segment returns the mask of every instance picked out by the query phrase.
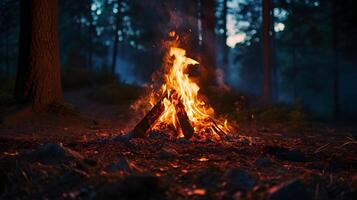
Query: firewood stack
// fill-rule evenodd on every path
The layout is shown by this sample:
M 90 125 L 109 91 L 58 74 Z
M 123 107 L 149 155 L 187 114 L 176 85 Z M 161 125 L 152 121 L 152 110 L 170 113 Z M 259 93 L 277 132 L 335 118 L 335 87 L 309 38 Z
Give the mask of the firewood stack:
M 150 131 L 165 110 L 165 105 L 164 107 L 163 101 L 166 97 L 162 97 L 156 104 L 134 128 L 132 137 L 135 138 L 141 138 L 146 137 L 149 135 Z M 179 130 L 177 130 L 182 132 L 186 139 L 190 139 L 193 135 L 194 133 L 194 129 L 191 124 L 187 114 L 185 110 L 184 104 L 182 102 L 175 91 L 170 95 L 167 95 L 170 101 L 174 106 L 175 104 L 176 115 L 176 119 L 178 119 Z

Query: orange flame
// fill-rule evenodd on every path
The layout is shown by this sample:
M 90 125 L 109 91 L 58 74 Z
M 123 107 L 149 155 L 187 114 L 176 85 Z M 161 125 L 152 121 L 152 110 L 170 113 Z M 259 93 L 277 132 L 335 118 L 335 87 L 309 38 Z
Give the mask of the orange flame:
M 170 50 L 169 55 L 174 58 L 172 66 L 166 64 L 167 72 L 164 78 L 164 83 L 160 90 L 161 94 L 164 96 L 163 103 L 165 107 L 164 113 L 160 116 L 159 122 L 172 125 L 178 130 L 178 121 L 176 113 L 175 102 L 180 101 L 183 105 L 191 124 L 194 129 L 195 135 L 204 138 L 209 136 L 213 139 L 219 139 L 220 135 L 227 134 L 229 130 L 227 120 L 218 120 L 214 118 L 214 110 L 202 100 L 199 97 L 198 93 L 200 89 L 198 85 L 190 79 L 187 73 L 187 69 L 189 65 L 195 65 L 199 64 L 196 60 L 186 57 L 186 51 L 183 49 L 175 47 L 171 47 Z M 183 137 L 183 133 L 179 133 L 179 137 Z

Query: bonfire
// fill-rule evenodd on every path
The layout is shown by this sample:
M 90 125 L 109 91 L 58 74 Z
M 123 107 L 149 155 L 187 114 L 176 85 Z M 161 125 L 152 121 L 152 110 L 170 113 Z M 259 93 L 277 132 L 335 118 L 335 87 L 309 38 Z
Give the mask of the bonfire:
M 193 137 L 197 139 L 204 139 L 208 138 L 214 140 L 218 140 L 229 133 L 230 129 L 227 120 L 217 117 L 213 108 L 205 102 L 199 93 L 200 87 L 190 77 L 188 73 L 189 66 L 199 67 L 199 62 L 187 56 L 185 50 L 174 45 L 169 48 L 169 58 L 170 62 L 165 62 L 165 71 L 162 85 L 158 91 L 152 90 L 149 95 L 150 98 L 145 98 L 144 102 L 150 105 L 150 109 L 145 116 L 135 127 L 133 131 L 134 137 L 144 137 L 154 131 L 161 131 L 170 127 L 174 129 L 175 135 L 177 138 L 184 137 L 188 139 Z

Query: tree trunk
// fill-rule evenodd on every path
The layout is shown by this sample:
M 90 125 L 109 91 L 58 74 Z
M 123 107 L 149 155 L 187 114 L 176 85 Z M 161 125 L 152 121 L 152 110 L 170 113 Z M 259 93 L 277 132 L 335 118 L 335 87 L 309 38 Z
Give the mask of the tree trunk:
M 339 88 L 340 82 L 339 78 L 340 66 L 339 50 L 339 46 L 338 17 L 338 11 L 337 7 L 338 5 L 337 0 L 333 0 L 332 6 L 333 8 L 333 21 L 332 19 L 333 27 L 332 25 L 333 33 L 333 44 L 334 58 L 333 77 L 334 75 L 333 82 L 333 101 L 334 109 L 333 113 L 335 120 L 339 120 L 340 110 L 340 105 L 339 92 L 340 94 Z
M 293 99 L 296 103 L 297 102 L 300 100 L 298 86 L 299 74 L 298 57 L 299 49 L 298 42 L 297 40 L 293 40 L 291 44 L 290 43 L 291 47 L 292 65 L 292 74 L 293 94 Z M 293 27 L 291 31 L 292 33 L 292 37 L 295 38 L 299 38 L 298 33 L 297 35 L 298 31 L 297 19 L 295 19 L 298 11 L 295 7 L 294 2 L 291 2 L 290 5 L 290 9 L 292 21 L 292 27 Z
M 275 19 L 274 10 L 275 6 L 274 4 L 274 0 L 272 0 L 271 3 L 271 10 L 270 8 L 271 16 L 271 57 L 272 77 L 272 99 L 275 103 L 276 102 L 279 100 L 279 86 L 278 67 L 277 63 L 276 46 L 276 40 L 275 23 Z
M 202 28 L 201 32 L 202 36 L 201 55 L 200 63 L 202 64 L 205 71 L 203 71 L 204 80 L 202 85 L 214 85 L 216 80 L 215 76 L 216 62 L 215 27 L 215 0 L 201 0 L 202 12 L 202 19 L 201 17 L 202 24 Z
M 117 1 L 118 7 L 118 11 L 116 15 L 116 24 L 114 32 L 114 36 L 113 51 L 112 61 L 111 70 L 112 74 L 115 74 L 116 64 L 117 60 L 118 48 L 118 34 L 120 23 L 120 2 L 119 0 Z
M 271 39 L 270 35 L 271 21 L 271 1 L 269 0 L 262 0 L 263 7 L 262 12 L 263 19 L 262 30 L 262 51 L 263 57 L 262 55 L 263 69 L 263 99 L 264 103 L 270 103 L 271 101 L 272 95 L 271 82 Z
M 90 17 L 89 32 L 89 39 L 88 43 L 89 41 L 88 48 L 88 63 L 87 68 L 93 68 L 93 39 L 94 31 L 95 31 L 94 29 L 93 18 L 90 12 L 90 16 L 89 19 Z
M 297 58 L 297 49 L 296 44 L 293 44 L 292 53 L 293 76 L 293 93 L 294 99 L 296 102 L 299 98 L 298 93 L 298 75 L 299 71 L 298 73 Z
M 0 56 L 1 54 L 0 61 L 1 61 L 0 64 L 1 64 L 0 69 L 0 77 L 4 76 L 5 78 L 5 70 L 7 69 L 3 68 L 3 63 L 2 63 L 5 59 L 6 61 L 6 37 L 2 37 L 1 40 L 1 51 Z
M 18 100 L 24 103 L 32 103 L 32 108 L 36 111 L 46 111 L 49 104 L 56 103 L 62 103 L 63 99 L 61 86 L 60 69 L 60 59 L 58 29 L 58 0 L 21 0 L 20 5 L 21 9 L 20 24 L 20 39 L 18 68 L 16 81 L 15 96 Z
M 5 75 L 8 76 L 9 74 L 10 69 L 9 58 L 9 32 L 5 33 L 5 38 L 6 36 L 5 43 L 5 56 L 6 58 L 5 57 L 6 62 L 5 67 Z M 9 30 L 9 27 L 7 27 L 7 30 Z

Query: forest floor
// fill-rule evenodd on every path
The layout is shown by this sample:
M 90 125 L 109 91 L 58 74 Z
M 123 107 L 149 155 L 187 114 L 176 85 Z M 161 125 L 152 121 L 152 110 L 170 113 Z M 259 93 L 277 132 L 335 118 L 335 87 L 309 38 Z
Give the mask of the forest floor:
M 128 140 L 119 136 L 129 132 L 133 125 L 130 121 L 131 115 L 128 105 L 104 105 L 85 98 L 88 90 L 66 93 L 66 100 L 77 108 L 83 117 L 75 116 L 66 117 L 52 116 L 42 116 L 19 123 L 11 122 L 0 124 L 0 199 L 356 199 L 357 195 L 357 125 L 335 125 L 319 123 L 311 123 L 312 130 L 307 133 L 290 133 L 283 125 L 266 127 L 246 124 L 241 124 L 238 132 L 224 142 L 193 142 L 185 139 L 173 140 L 163 134 L 152 134 L 149 138 Z

